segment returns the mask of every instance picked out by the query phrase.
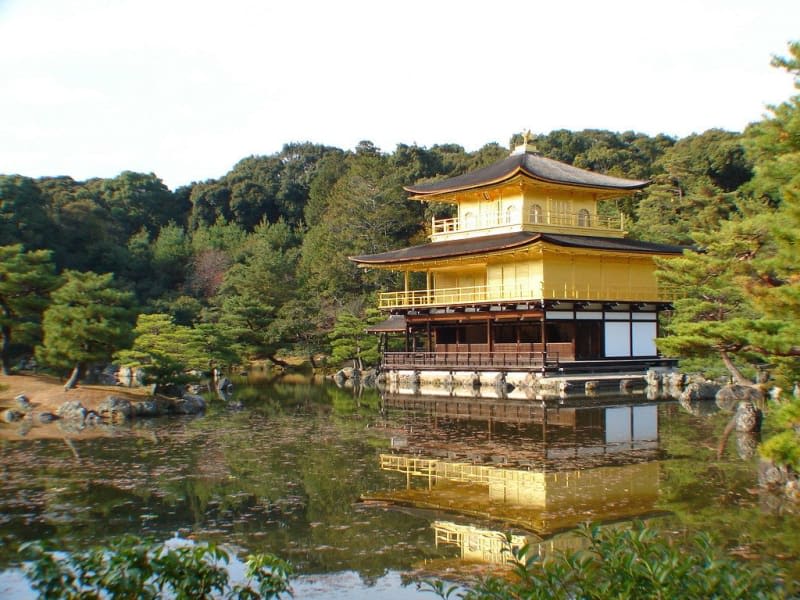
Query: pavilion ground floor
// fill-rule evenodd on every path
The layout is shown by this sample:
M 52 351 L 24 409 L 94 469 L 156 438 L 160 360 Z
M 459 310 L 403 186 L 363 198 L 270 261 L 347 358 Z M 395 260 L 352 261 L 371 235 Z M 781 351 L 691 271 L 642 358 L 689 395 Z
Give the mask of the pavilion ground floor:
M 524 303 L 434 307 L 423 309 L 396 310 L 388 319 L 370 330 L 382 335 L 382 369 L 388 370 L 486 371 L 595 372 L 622 370 L 645 371 L 649 368 L 671 366 L 675 362 L 659 356 L 655 341 L 659 334 L 658 317 L 669 305 L 646 303 L 587 303 L 548 301 L 533 301 Z

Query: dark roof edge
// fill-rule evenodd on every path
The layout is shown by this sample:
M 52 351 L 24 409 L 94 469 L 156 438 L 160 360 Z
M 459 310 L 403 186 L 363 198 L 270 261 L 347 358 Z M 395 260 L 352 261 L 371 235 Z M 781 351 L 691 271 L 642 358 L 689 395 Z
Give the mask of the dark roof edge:
M 509 234 L 436 242 L 376 254 L 347 257 L 353 262 L 362 265 L 399 265 L 427 260 L 450 258 L 458 256 L 470 256 L 498 252 L 526 246 L 539 241 L 545 242 L 564 247 L 571 247 L 612 252 L 635 252 L 651 254 L 682 254 L 684 247 L 620 238 L 604 238 L 600 237 L 528 232 L 517 232 Z
M 442 180 L 402 186 L 405 191 L 420 197 L 451 193 L 503 183 L 521 174 L 538 181 L 556 185 L 578 187 L 588 189 L 617 191 L 621 193 L 638 191 L 650 184 L 651 180 L 636 180 L 602 174 L 587 170 L 536 154 L 528 153 L 510 156 L 497 162 L 476 170 Z
M 474 189 L 502 183 L 510 180 L 522 173 L 535 180 L 556 185 L 568 186 L 591 189 L 612 190 L 622 193 L 637 191 L 643 189 L 652 183 L 652 180 L 631 180 L 636 181 L 635 185 L 631 185 L 626 187 L 561 181 L 554 179 L 550 179 L 534 174 L 522 167 L 518 168 L 497 179 L 447 188 L 428 190 L 416 188 L 412 185 L 408 186 L 403 186 L 403 190 L 418 197 L 430 196 Z M 428 182 L 432 184 L 438 182 Z
M 521 232 L 516 232 L 512 234 L 502 234 L 498 236 L 486 236 L 441 242 L 434 242 L 377 254 L 347 257 L 354 262 L 368 264 L 384 264 L 391 263 L 400 264 L 408 262 L 414 262 L 421 259 L 413 256 L 407 256 L 401 253 L 411 250 L 426 248 L 441 249 L 449 247 L 456 247 L 454 251 L 439 253 L 432 258 L 445 258 L 455 256 L 467 256 L 477 254 L 507 250 L 527 245 L 542 237 L 541 233 Z M 487 238 L 508 237 L 514 234 L 514 239 L 504 243 L 500 243 L 494 246 L 482 244 Z M 378 258 L 397 253 L 397 258 L 387 260 Z M 368 261 L 369 257 L 376 257 L 376 260 Z M 469 242 L 473 242 L 474 247 L 469 248 Z

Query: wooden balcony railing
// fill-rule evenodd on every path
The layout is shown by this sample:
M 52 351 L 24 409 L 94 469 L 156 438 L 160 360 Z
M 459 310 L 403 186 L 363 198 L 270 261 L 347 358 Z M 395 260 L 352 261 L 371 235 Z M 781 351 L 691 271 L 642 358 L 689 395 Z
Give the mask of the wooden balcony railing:
M 654 286 L 618 286 L 614 287 L 585 285 L 572 285 L 565 283 L 561 285 L 540 286 L 537 290 L 535 286 L 523 285 L 512 286 L 496 285 L 489 285 L 387 292 L 380 293 L 378 306 L 383 309 L 458 305 L 512 301 L 545 300 L 591 301 L 662 302 L 673 301 L 678 295 L 671 290 L 661 289 Z
M 522 225 L 546 228 L 551 227 L 561 227 L 578 228 L 584 230 L 624 231 L 624 221 L 621 216 L 613 217 L 606 217 L 582 213 L 568 213 L 543 211 L 538 213 L 525 215 L 521 220 L 518 215 L 510 218 L 506 215 L 485 215 L 462 218 L 432 219 L 432 233 L 433 237 L 462 232 L 509 227 Z
M 539 352 L 388 352 L 383 355 L 382 366 L 386 368 L 403 369 L 443 369 L 478 370 L 515 368 L 526 369 L 540 368 L 549 365 L 558 365 L 560 356 L 555 350 L 547 353 Z M 563 360 L 572 360 L 572 356 L 564 356 Z M 563 346 L 571 346 L 570 343 Z

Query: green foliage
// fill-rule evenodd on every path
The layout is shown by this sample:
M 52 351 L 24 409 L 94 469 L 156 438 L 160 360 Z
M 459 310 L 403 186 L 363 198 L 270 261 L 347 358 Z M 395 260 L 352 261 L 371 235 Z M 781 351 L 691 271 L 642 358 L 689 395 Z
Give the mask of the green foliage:
M 759 451 L 762 456 L 773 461 L 778 465 L 787 466 L 796 472 L 800 472 L 800 398 L 794 396 L 791 400 L 780 405 L 769 416 L 770 421 L 779 432 L 769 438 L 759 447 Z
M 51 226 L 50 220 L 47 211 L 47 198 L 33 179 L 16 175 L 0 175 L 0 245 L 11 245 L 20 243 L 29 248 L 41 248 L 46 247 L 46 242 Z
M 731 354 L 755 363 L 762 359 L 754 352 L 747 337 L 759 315 L 746 291 L 746 281 L 751 277 L 751 263 L 770 251 L 771 243 L 769 214 L 751 218 L 726 221 L 717 233 L 695 233 L 696 242 L 703 247 L 702 251 L 688 250 L 680 257 L 657 260 L 659 284 L 676 294 L 675 311 L 666 328 L 667 336 L 657 341 L 661 351 L 671 356 L 682 357 L 721 358 L 736 377 L 741 377 L 731 360 Z
M 195 327 L 176 324 L 169 314 L 140 314 L 134 332 L 135 338 L 131 348 L 117 352 L 114 358 L 124 366 L 136 367 L 143 369 L 149 381 L 159 384 L 182 383 L 192 379 L 187 372 L 191 370 L 206 372 L 218 365 L 234 362 L 236 357 L 229 350 L 230 340 L 221 339 L 214 325 L 202 325 Z
M 175 323 L 181 325 L 192 325 L 200 321 L 204 306 L 198 299 L 188 295 L 165 295 L 150 303 L 149 307 L 154 312 L 168 314 L 172 317 Z
M 161 228 L 152 246 L 152 273 L 148 280 L 155 280 L 157 295 L 177 288 L 183 284 L 192 255 L 190 241 L 183 227 L 171 222 Z
M 326 158 L 343 154 L 341 150 L 306 142 L 286 144 L 279 153 L 268 156 L 252 156 L 242 159 L 221 180 L 213 180 L 194 185 L 189 196 L 193 206 L 190 225 L 192 229 L 212 225 L 218 222 L 233 222 L 246 231 L 251 231 L 263 220 L 271 224 L 282 220 L 293 226 L 300 225 L 319 165 L 325 164 Z M 327 169 L 324 177 L 329 177 L 331 172 Z
M 3 374 L 9 375 L 12 343 L 15 343 L 26 349 L 32 349 L 41 337 L 41 322 L 42 314 L 49 303 L 49 295 L 60 283 L 51 259 L 52 253 L 46 250 L 24 252 L 22 244 L 7 246 L 0 246 L 0 356 Z
M 91 363 L 107 361 L 115 351 L 129 345 L 131 340 L 134 298 L 130 292 L 120 290 L 115 287 L 113 274 L 66 271 L 64 284 L 51 294 L 52 303 L 43 315 L 43 327 L 44 337 L 42 345 L 36 348 L 37 359 L 42 363 L 59 369 L 82 368 Z
M 135 598 L 141 600 L 169 597 L 178 600 L 221 598 L 245 600 L 279 598 L 283 595 L 291 595 L 289 580 L 291 569 L 287 563 L 272 555 L 258 554 L 248 556 L 246 560 L 245 583 L 232 583 L 227 568 L 230 558 L 227 552 L 213 543 L 157 543 L 130 536 L 126 536 L 111 542 L 108 547 L 97 547 L 60 558 L 54 552 L 46 551 L 39 542 L 22 545 L 21 552 L 31 561 L 25 573 L 33 588 L 41 597 L 56 600 L 67 600 L 111 598 Z
M 789 388 L 800 379 L 800 278 L 797 267 L 798 248 L 800 244 L 800 95 L 796 95 L 788 101 L 773 109 L 773 116 L 751 127 L 747 133 L 748 150 L 754 157 L 756 176 L 752 183 L 752 189 L 768 202 L 778 204 L 772 223 L 771 232 L 774 248 L 771 256 L 756 265 L 754 283 L 748 289 L 755 305 L 763 315 L 762 321 L 752 334 L 752 343 L 770 357 L 779 384 Z M 800 88 L 800 43 L 790 44 L 791 57 L 775 59 L 774 64 L 788 69 L 795 79 L 795 87 Z
M 756 166 L 756 176 L 749 188 L 756 196 L 766 198 L 774 205 L 781 203 L 787 184 L 796 188 L 798 175 L 800 171 L 800 96 L 796 95 L 778 106 L 771 107 L 771 116 L 751 125 L 746 132 L 745 141 L 748 153 Z M 794 87 L 800 91 L 800 42 L 789 43 L 789 57 L 774 57 L 772 64 L 785 70 L 794 77 Z
M 379 357 L 378 338 L 373 334 L 368 334 L 366 330 L 368 326 L 377 323 L 380 319 L 380 313 L 375 309 L 368 309 L 362 318 L 348 312 L 343 312 L 338 315 L 332 331 L 329 336 L 332 349 L 331 362 L 337 366 L 349 360 L 355 360 L 360 368 L 365 364 L 374 365 L 378 363 Z
M 127 237 L 143 228 L 153 235 L 160 227 L 170 222 L 185 222 L 188 206 L 177 202 L 169 190 L 158 177 L 151 173 L 147 174 L 125 171 L 113 179 L 104 180 L 100 187 L 103 204 L 107 207 L 113 220 L 118 223 Z
M 279 310 L 292 300 L 297 286 L 295 275 L 299 254 L 294 233 L 285 223 L 279 222 L 271 225 L 265 222 L 259 225 L 247 241 L 242 262 L 233 265 L 226 273 L 215 302 L 220 309 L 218 324 L 221 331 L 234 340 L 237 353 L 249 359 L 268 358 L 274 360 L 275 354 L 286 342 L 283 334 L 292 334 L 286 329 L 288 325 L 279 318 Z
M 490 576 L 481 579 L 464 592 L 440 582 L 423 584 L 443 598 L 457 597 L 472 600 L 481 598 L 547 600 L 635 598 L 647 599 L 748 598 L 788 598 L 779 570 L 768 564 L 743 564 L 726 556 L 712 545 L 707 536 L 698 535 L 688 546 L 667 540 L 656 530 L 638 524 L 628 529 L 586 528 L 580 533 L 587 538 L 588 549 L 568 554 L 560 553 L 544 558 L 532 554 L 529 546 L 511 550 L 513 557 L 513 572 L 509 578 Z
M 235 223 L 223 221 L 216 221 L 211 225 L 201 227 L 193 231 L 191 238 L 191 243 L 192 249 L 195 254 L 209 249 L 227 252 L 232 258 L 236 258 L 247 237 L 247 232 Z
M 793 429 L 779 432 L 767 439 L 759 448 L 759 452 L 763 457 L 768 459 L 779 465 L 791 467 L 795 472 L 800 471 L 800 435 Z
M 575 132 L 561 129 L 552 131 L 548 134 L 535 136 L 533 141 L 540 152 L 545 156 L 583 168 L 606 174 L 639 179 L 649 179 L 653 174 L 653 168 L 658 159 L 676 142 L 671 138 L 661 134 L 653 138 L 633 132 L 620 133 L 591 129 Z M 517 134 L 509 141 L 512 147 L 522 142 L 522 134 Z
M 319 161 L 316 174 L 309 186 L 309 196 L 304 208 L 304 217 L 306 226 L 313 227 L 319 225 L 323 218 L 328 205 L 328 198 L 334 185 L 343 176 L 347 169 L 347 161 L 344 153 L 337 152 L 328 154 Z
M 737 212 L 735 191 L 752 177 L 752 165 L 746 157 L 741 135 L 716 129 L 712 129 L 698 135 L 692 135 L 679 141 L 665 152 L 653 166 L 655 172 L 652 185 L 646 191 L 636 210 L 636 220 L 632 228 L 633 235 L 642 239 L 665 243 L 692 244 L 692 233 L 696 231 L 712 231 L 718 228 L 720 222 Z
M 308 284 L 325 297 L 343 303 L 354 297 L 362 296 L 394 282 L 396 275 L 379 270 L 366 273 L 347 260 L 349 256 L 382 252 L 406 244 L 420 229 L 422 212 L 420 204 L 407 201 L 396 172 L 385 156 L 362 150 L 350 163 L 347 173 L 336 182 L 327 201 L 328 205 L 320 224 L 306 234 L 303 245 L 301 267 Z

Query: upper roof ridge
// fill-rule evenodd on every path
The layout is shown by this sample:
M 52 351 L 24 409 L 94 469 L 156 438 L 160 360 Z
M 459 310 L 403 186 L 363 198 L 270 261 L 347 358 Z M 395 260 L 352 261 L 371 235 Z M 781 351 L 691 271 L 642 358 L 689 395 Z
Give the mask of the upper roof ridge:
M 523 154 L 528 154 L 541 155 L 537 147 L 532 140 L 532 135 L 530 130 L 527 130 L 523 135 L 523 141 L 512 150 L 509 156 L 513 156 Z

